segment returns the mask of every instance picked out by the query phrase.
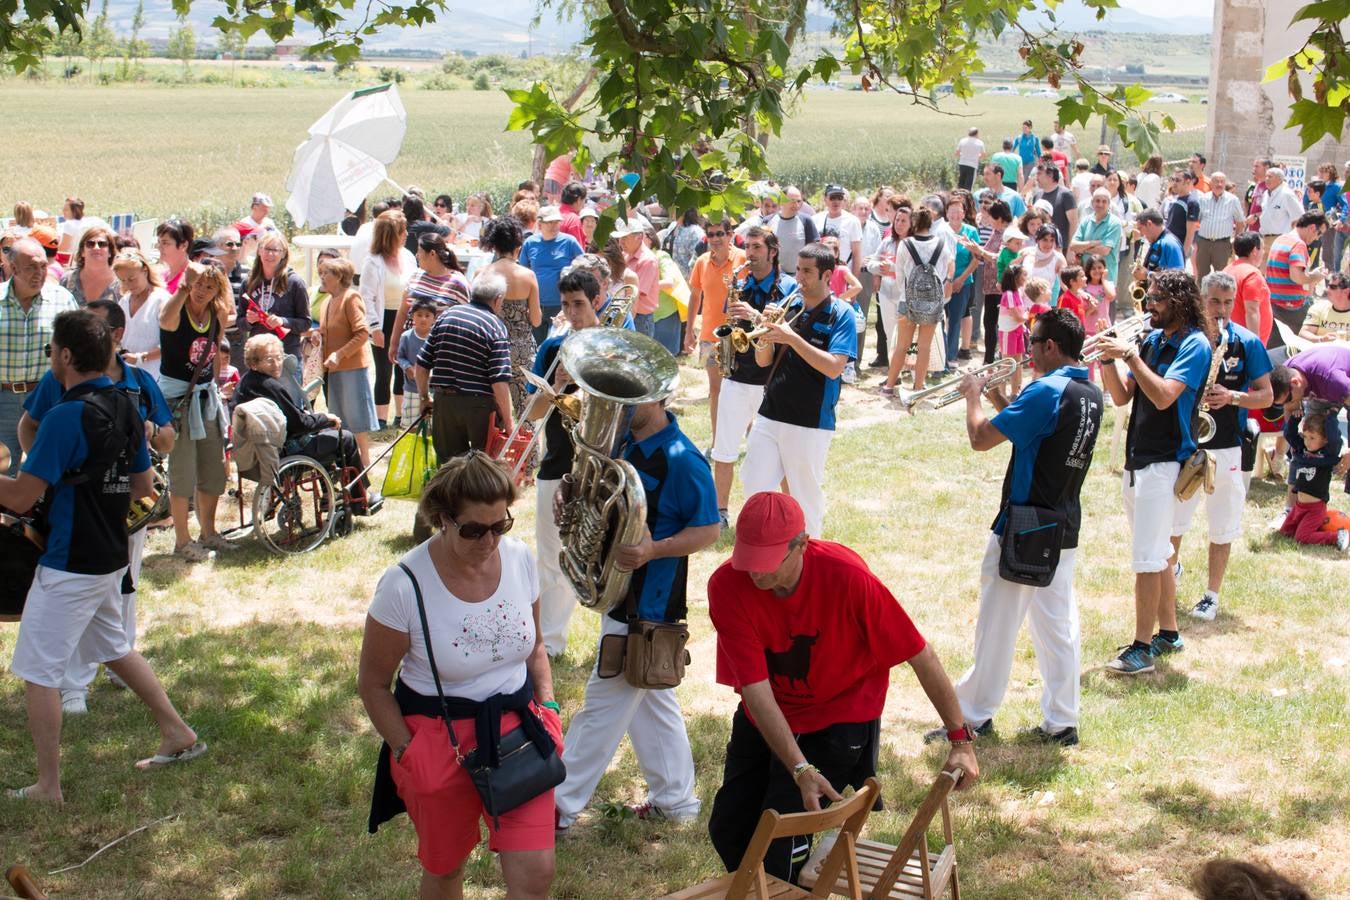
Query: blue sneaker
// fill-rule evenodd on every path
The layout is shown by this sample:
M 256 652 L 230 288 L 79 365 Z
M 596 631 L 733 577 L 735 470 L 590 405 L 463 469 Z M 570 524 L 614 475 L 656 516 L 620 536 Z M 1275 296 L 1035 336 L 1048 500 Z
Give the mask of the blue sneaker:
M 1149 651 L 1144 650 L 1132 644 L 1123 648 L 1119 656 L 1105 665 L 1107 674 L 1126 675 L 1134 675 L 1145 674 L 1154 672 L 1153 658 Z
M 1166 638 L 1160 634 L 1155 634 L 1151 640 L 1150 651 L 1151 656 L 1155 658 L 1159 658 L 1165 655 L 1182 651 L 1184 648 L 1184 642 L 1179 633 L 1175 641 Z

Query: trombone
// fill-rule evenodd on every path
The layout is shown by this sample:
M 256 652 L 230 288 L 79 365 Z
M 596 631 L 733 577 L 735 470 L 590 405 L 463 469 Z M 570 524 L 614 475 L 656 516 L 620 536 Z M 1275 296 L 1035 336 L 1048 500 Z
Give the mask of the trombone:
M 930 409 L 939 409 L 960 400 L 963 396 L 959 388 L 961 382 L 967 375 L 980 376 L 988 372 L 989 376 L 984 386 L 985 390 L 999 386 L 1011 380 L 1023 364 L 1024 358 L 1005 357 L 993 363 L 953 377 L 926 389 L 913 391 L 898 391 L 895 401 L 906 410 L 912 412 L 916 406 L 922 405 Z
M 1103 355 L 1098 346 L 1102 337 L 1109 337 L 1127 341 L 1138 342 L 1152 330 L 1151 315 L 1147 313 L 1141 313 L 1119 321 L 1107 328 L 1091 336 L 1085 344 L 1081 359 L 1085 363 L 1098 362 Z

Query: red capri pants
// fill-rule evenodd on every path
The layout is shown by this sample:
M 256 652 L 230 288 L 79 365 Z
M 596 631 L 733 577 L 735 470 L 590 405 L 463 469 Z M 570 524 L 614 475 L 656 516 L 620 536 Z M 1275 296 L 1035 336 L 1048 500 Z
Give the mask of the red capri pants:
M 413 736 L 400 761 L 391 761 L 391 775 L 418 834 L 418 857 L 424 869 L 432 875 L 445 876 L 458 869 L 481 840 L 480 821 L 487 823 L 490 849 L 494 852 L 549 850 L 555 846 L 553 790 L 549 791 L 499 817 L 499 829 L 486 813 L 468 772 L 457 763 L 443 719 L 410 714 L 404 719 Z M 462 754 L 467 755 L 478 746 L 474 719 L 454 719 L 453 724 Z M 541 716 L 558 752 L 562 752 L 561 722 L 555 712 L 543 708 Z M 504 712 L 501 721 L 502 735 L 519 725 L 518 713 Z

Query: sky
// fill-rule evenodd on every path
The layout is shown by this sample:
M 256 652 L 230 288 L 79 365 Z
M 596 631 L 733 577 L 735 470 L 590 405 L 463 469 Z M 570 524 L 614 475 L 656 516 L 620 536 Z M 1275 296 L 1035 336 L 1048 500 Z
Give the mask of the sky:
M 1214 8 L 1214 0 L 1118 0 L 1120 7 L 1155 16 L 1179 15 L 1184 16 L 1212 16 Z

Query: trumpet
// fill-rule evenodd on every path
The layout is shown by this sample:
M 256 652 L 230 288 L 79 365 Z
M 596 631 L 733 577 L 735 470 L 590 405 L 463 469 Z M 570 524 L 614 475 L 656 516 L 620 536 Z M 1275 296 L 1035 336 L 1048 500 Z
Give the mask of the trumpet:
M 762 341 L 762 337 L 775 325 L 782 324 L 790 327 L 805 310 L 805 303 L 790 317 L 784 319 L 788 304 L 800 291 L 796 291 L 784 298 L 781 304 L 768 306 L 759 314 L 754 322 L 755 327 L 750 331 L 744 333 L 744 346 L 748 348 L 752 347 L 756 350 L 762 350 L 770 346 Z M 737 335 L 732 335 L 733 344 L 737 343 Z
M 929 388 L 913 391 L 899 391 L 896 400 L 904 409 L 912 412 L 915 407 L 921 405 L 931 409 L 939 409 L 957 401 L 963 396 L 958 387 L 966 374 L 955 376 Z M 984 389 L 1000 386 L 1011 380 L 1025 362 L 1024 358 L 1005 357 L 995 362 L 978 368 L 967 374 L 976 376 L 990 373 Z
M 1084 363 L 1092 363 L 1101 360 L 1102 352 L 1097 348 L 1102 337 L 1109 337 L 1129 341 L 1138 342 L 1152 330 L 1151 315 L 1147 313 L 1140 313 L 1122 320 L 1092 336 L 1086 344 L 1081 358 Z

